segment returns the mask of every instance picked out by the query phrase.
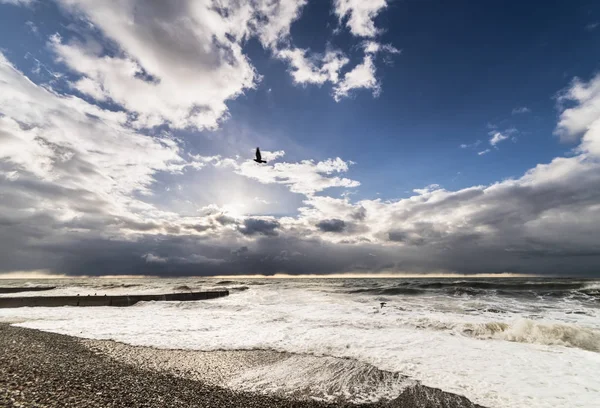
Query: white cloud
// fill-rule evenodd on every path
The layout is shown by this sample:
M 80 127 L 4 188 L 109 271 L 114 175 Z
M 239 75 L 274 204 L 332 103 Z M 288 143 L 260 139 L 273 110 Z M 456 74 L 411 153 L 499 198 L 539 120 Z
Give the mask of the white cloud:
M 38 35 L 39 33 L 38 27 L 37 27 L 33 21 L 28 21 L 25 23 L 28 29 L 34 34 Z
M 131 198 L 134 193 L 149 194 L 156 173 L 160 171 L 170 172 L 179 171 L 188 163 L 180 156 L 179 145 L 169 137 L 150 137 L 135 132 L 127 127 L 127 116 L 121 112 L 114 112 L 102 109 L 73 96 L 62 96 L 31 82 L 11 65 L 0 52 L 0 163 L 5 162 L 9 167 L 9 171 L 19 173 L 18 183 L 26 183 L 30 188 L 43 189 L 45 194 L 55 195 L 54 201 L 43 199 L 40 191 L 39 207 L 75 217 L 90 206 L 96 206 L 95 212 L 129 217 L 134 210 L 143 208 L 143 204 Z M 27 189 L 21 185 L 14 185 L 16 195 L 27 194 Z
M 335 0 L 334 5 L 336 14 L 340 23 L 346 18 L 346 25 L 354 36 L 363 37 L 374 37 L 381 31 L 375 27 L 374 20 L 381 11 L 387 7 L 387 0 Z
M 307 4 L 307 0 L 258 0 L 254 2 L 260 23 L 255 20 L 256 29 L 261 42 L 265 48 L 270 48 L 275 49 L 281 42 L 285 42 L 289 37 L 291 24 L 300 17 L 302 8 Z
M 209 0 L 146 3 L 141 8 L 138 0 L 109 0 L 101 2 L 90 0 L 58 0 L 66 9 L 85 17 L 108 38 L 118 45 L 123 53 L 112 56 L 104 55 L 102 47 L 96 42 L 83 44 L 73 41 L 64 44 L 59 37 L 54 37 L 50 43 L 52 49 L 65 64 L 82 75 L 82 81 L 73 84 L 77 89 L 97 98 L 109 98 L 138 116 L 134 123 L 141 127 L 151 127 L 167 122 L 176 127 L 215 128 L 227 112 L 226 102 L 237 97 L 247 89 L 255 87 L 259 77 L 242 51 L 242 41 L 248 33 L 252 9 L 247 5 L 223 4 L 228 13 L 220 13 Z
M 355 88 L 369 88 L 378 94 L 380 87 L 375 77 L 374 60 L 369 58 L 344 75 L 348 77 L 340 81 L 341 71 L 350 61 L 341 50 L 330 50 L 322 54 L 311 54 L 306 50 L 292 47 L 290 35 L 291 25 L 300 17 L 307 0 L 258 0 L 251 2 L 224 0 L 215 8 L 213 0 L 189 0 L 145 3 L 140 0 L 109 0 L 102 2 L 91 0 L 56 0 L 64 9 L 90 23 L 87 28 L 82 28 L 86 42 L 64 41 L 57 35 L 51 39 L 50 46 L 59 60 L 81 76 L 70 84 L 74 89 L 99 101 L 112 101 L 122 106 L 130 115 L 131 123 L 138 128 L 153 127 L 167 123 L 174 128 L 215 129 L 228 115 L 227 103 L 257 86 L 261 78 L 243 52 L 243 45 L 250 37 L 257 37 L 263 46 L 290 64 L 290 72 L 296 84 L 321 84 L 328 82 L 335 86 L 334 97 L 338 100 Z M 372 20 L 386 7 L 386 0 L 371 2 L 336 0 L 335 10 L 340 21 L 345 19 L 352 32 L 360 36 L 373 37 L 378 32 Z M 395 47 L 371 41 L 364 45 L 366 54 L 381 52 L 399 53 Z M 105 38 L 117 44 L 117 50 L 103 45 Z M 31 4 L 28 0 L 2 0 L 11 3 Z
M 479 151 L 477 154 L 481 156 L 482 155 L 484 155 L 490 152 L 492 150 L 488 149 L 486 149 L 482 151 Z
M 380 94 L 381 86 L 375 75 L 376 68 L 374 62 L 375 54 L 382 52 L 397 55 L 400 51 L 390 44 L 381 44 L 372 40 L 366 41 L 362 44 L 365 54 L 364 60 L 340 78 L 340 72 L 349 62 L 347 56 L 339 50 L 329 50 L 324 54 L 309 53 L 309 50 L 285 46 L 276 51 L 276 41 L 268 40 L 263 42 L 264 47 L 271 47 L 277 57 L 288 62 L 290 66 L 290 72 L 295 84 L 314 84 L 321 85 L 329 81 L 334 86 L 333 95 L 336 101 L 349 96 L 352 89 L 372 89 L 374 97 Z M 375 28 L 373 20 L 387 5 L 386 0 L 364 1 L 358 0 L 336 0 L 334 4 L 336 14 L 341 24 L 344 19 L 347 25 L 355 36 L 366 37 L 374 37 L 380 31 Z M 304 2 L 293 11 L 285 14 L 294 15 L 303 6 Z M 288 39 L 289 30 L 287 30 L 283 38 Z M 296 18 L 288 18 L 284 21 L 292 21 Z
M 149 253 L 142 256 L 142 257 L 146 262 L 151 263 L 165 263 L 169 260 L 166 258 L 155 255 L 151 253 Z
M 29 6 L 35 3 L 38 0 L 0 0 L 0 4 L 18 5 Z
M 513 115 L 520 114 L 530 113 L 531 111 L 528 107 L 522 106 L 524 107 L 517 107 L 512 110 L 512 113 Z
M 461 144 L 459 147 L 463 149 L 472 148 L 474 148 L 480 145 L 481 144 L 481 140 L 477 140 L 473 143 L 469 144 Z
M 441 189 L 441 186 L 438 184 L 433 183 L 435 184 L 431 184 L 421 189 L 413 189 L 413 193 L 414 192 L 421 195 L 424 194 Z
M 361 184 L 357 181 L 333 175 L 348 171 L 349 167 L 348 163 L 339 158 L 316 162 L 312 160 L 305 160 L 295 163 L 288 163 L 284 162 L 269 164 L 275 158 L 283 156 L 283 152 L 277 152 L 273 153 L 266 151 L 262 154 L 268 160 L 268 165 L 258 165 L 250 159 L 240 164 L 233 162 L 229 162 L 236 173 L 265 184 L 280 184 L 288 186 L 291 192 L 310 195 L 332 187 L 356 187 Z
M 375 98 L 381 93 L 381 86 L 375 75 L 376 73 L 376 69 L 371 55 L 367 54 L 364 58 L 363 62 L 355 67 L 349 72 L 346 73 L 341 81 L 334 87 L 334 99 L 339 102 L 343 98 L 349 96 L 351 91 L 355 89 L 371 89 Z
M 267 151 L 261 152 L 262 158 L 268 162 L 270 162 L 274 161 L 279 158 L 283 157 L 285 155 L 285 151 L 281 150 L 279 151 Z
M 392 54 L 398 54 L 402 52 L 390 44 L 381 44 L 375 41 L 369 40 L 371 41 L 366 41 L 362 44 L 364 49 L 365 53 L 370 54 L 375 54 L 379 52 L 384 52 Z
M 284 49 L 277 52 L 278 57 L 289 62 L 291 68 L 290 72 L 296 84 L 316 84 L 320 85 L 328 81 L 334 83 L 338 83 L 339 71 L 350 61 L 341 51 L 328 51 L 323 55 L 313 54 L 307 58 L 307 50 L 295 48 L 293 49 Z
M 509 136 L 500 132 L 490 132 L 491 136 L 492 136 L 489 141 L 491 146 L 495 146 L 501 142 L 508 139 L 510 137 Z
M 19 173 L 16 171 L 0 171 L 0 175 L 4 177 L 6 180 L 10 181 L 14 181 L 18 179 L 19 177 Z
M 571 86 L 559 94 L 558 101 L 559 107 L 567 103 L 575 103 L 575 106 L 567 108 L 562 110 L 555 133 L 559 136 L 562 141 L 576 141 L 592 127 L 597 121 L 600 116 L 600 75 L 597 75 L 588 82 L 583 82 L 579 78 L 575 78 Z
M 358 64 L 351 70 L 347 72 L 340 79 L 340 71 L 349 63 L 349 59 L 339 50 L 329 50 L 324 55 L 316 54 L 310 55 L 308 50 L 293 48 L 285 49 L 278 51 L 277 56 L 282 59 L 288 61 L 290 65 L 290 72 L 296 84 L 314 84 L 321 85 L 328 81 L 334 85 L 333 94 L 335 100 L 339 101 L 345 97 L 349 97 L 353 89 L 367 89 L 372 90 L 374 97 L 378 96 L 381 91 L 381 86 L 376 76 L 376 68 L 374 62 L 375 55 L 379 52 L 394 53 L 400 53 L 397 49 L 390 45 L 383 45 L 373 41 L 368 41 L 363 44 L 365 55 L 362 63 Z
M 81 92 L 100 100 L 111 99 L 136 115 L 134 125 L 141 127 L 151 127 L 167 122 L 174 128 L 192 127 L 214 129 L 228 113 L 226 102 L 255 87 L 260 78 L 241 48 L 248 37 L 257 36 L 265 47 L 274 49 L 288 40 L 291 23 L 299 18 L 306 0 L 258 0 L 253 2 L 221 1 L 217 9 L 212 0 L 187 0 L 175 2 L 141 2 L 137 0 L 109 0 L 102 2 L 91 0 L 57 0 L 64 8 L 86 18 L 108 38 L 116 43 L 122 52 L 108 57 L 97 41 L 84 44 L 76 42 L 63 43 L 57 36 L 51 42 L 52 48 L 63 62 L 83 76 L 72 85 Z
M 559 135 L 563 141 L 571 141 L 581 137 L 581 142 L 576 151 L 596 158 L 600 157 L 600 73 L 586 83 L 576 78 L 569 88 L 562 92 L 558 103 L 574 102 L 575 106 L 562 110 L 555 133 Z

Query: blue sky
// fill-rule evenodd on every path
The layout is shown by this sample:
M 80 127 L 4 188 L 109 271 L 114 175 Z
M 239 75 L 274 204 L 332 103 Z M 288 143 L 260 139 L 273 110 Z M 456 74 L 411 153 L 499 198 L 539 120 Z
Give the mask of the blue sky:
M 5 174 L 0 193 L 20 203 L 37 198 L 44 208 L 32 205 L 26 217 L 18 207 L 2 207 L 12 234 L 22 235 L 21 250 L 46 245 L 60 241 L 68 254 L 26 262 L 13 257 L 0 270 L 81 274 L 81 259 L 95 255 L 73 252 L 73 234 L 84 235 L 101 248 L 107 238 L 137 243 L 129 252 L 136 261 L 106 260 L 130 269 L 162 273 L 161 267 L 185 273 L 212 274 L 230 268 L 241 273 L 305 273 L 322 268 L 315 262 L 299 268 L 280 261 L 293 253 L 315 256 L 309 242 L 332 248 L 340 262 L 322 267 L 323 273 L 363 271 L 412 272 L 506 272 L 539 273 L 556 259 L 531 260 L 532 254 L 561 254 L 563 265 L 578 264 L 573 273 L 591 273 L 596 260 L 596 235 L 581 224 L 595 225 L 597 199 L 570 190 L 574 180 L 581 180 L 581 192 L 594 188 L 596 96 L 600 31 L 600 5 L 592 1 L 555 2 L 542 7 L 534 2 L 294 0 L 222 2 L 219 12 L 211 0 L 166 5 L 133 0 L 95 4 L 90 0 L 0 0 L 0 51 L 5 61 L 1 114 L 5 121 L 5 153 L 0 156 L 0 170 Z M 254 260 L 279 260 L 247 270 L 226 255 L 246 247 Z M 81 209 L 69 194 L 83 191 L 108 206 Z M 270 162 L 261 169 L 250 162 L 255 146 L 261 146 Z M 559 219 L 573 235 L 562 242 L 551 236 Z M 520 254 L 509 262 L 479 264 L 480 256 L 502 258 L 507 252 Z M 33 213 L 51 220 L 43 231 L 33 227 Z M 102 178 L 71 178 L 76 167 Z M 480 252 L 469 269 L 462 266 L 475 247 Z M 25 108 L 47 91 L 48 103 Z M 74 108 L 84 116 L 59 123 Z M 516 205 L 498 221 L 504 201 Z M 191 250 L 193 241 L 207 243 L 207 248 Z M 45 186 L 25 193 L 21 184 Z M 339 231 L 323 230 L 322 225 L 343 225 Z M 262 253 L 272 246 L 288 255 Z M 418 261 L 426 254 L 437 259 L 431 262 Z M 117 166 L 103 158 L 115 154 Z M 218 216 L 232 217 L 230 222 L 217 221 Z M 538 209 L 539 199 L 552 205 Z

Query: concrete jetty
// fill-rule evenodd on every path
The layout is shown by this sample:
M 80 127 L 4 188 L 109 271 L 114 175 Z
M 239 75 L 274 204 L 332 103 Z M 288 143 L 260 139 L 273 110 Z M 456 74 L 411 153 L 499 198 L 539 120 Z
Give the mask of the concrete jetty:
M 0 294 L 9 294 L 13 293 L 39 291 L 44 291 L 51 290 L 56 288 L 56 286 L 47 286 L 43 287 L 0 287 Z
M 120 307 L 129 306 L 141 301 L 192 301 L 213 299 L 230 295 L 228 290 L 214 291 L 175 293 L 151 295 L 137 295 L 71 296 L 42 296 L 20 297 L 4 297 L 0 298 L 0 308 L 35 307 L 85 306 L 116 306 Z

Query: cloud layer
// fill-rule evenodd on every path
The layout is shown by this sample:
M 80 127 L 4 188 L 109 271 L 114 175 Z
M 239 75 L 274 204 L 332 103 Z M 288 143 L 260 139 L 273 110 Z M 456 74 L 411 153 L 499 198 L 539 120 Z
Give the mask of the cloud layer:
M 307 1 L 220 1 L 218 7 L 210 0 L 170 2 L 59 0 L 62 9 L 90 24 L 83 35 L 64 38 L 54 34 L 46 43 L 54 58 L 69 71 L 66 90 L 32 82 L 0 52 L 0 271 L 47 270 L 53 273 L 94 275 L 111 274 L 205 275 L 216 274 L 308 274 L 364 272 L 427 272 L 490 273 L 497 272 L 593 274 L 600 260 L 598 233 L 600 218 L 600 76 L 587 80 L 577 79 L 558 95 L 559 117 L 555 133 L 563 140 L 577 143 L 572 155 L 537 165 L 518 178 L 449 192 L 436 184 L 415 191 L 411 197 L 395 200 L 365 199 L 354 201 L 339 192 L 359 187 L 350 158 L 287 161 L 284 151 L 263 151 L 266 166 L 235 156 L 206 156 L 188 153 L 185 142 L 173 133 L 177 129 L 214 129 L 229 115 L 226 103 L 259 86 L 261 77 L 243 51 L 248 38 L 256 38 L 272 57 L 286 63 L 293 82 L 303 86 L 331 84 L 331 93 L 337 102 L 363 88 L 377 95 L 383 88 L 375 73 L 378 54 L 398 54 L 397 48 L 377 42 L 382 32 L 375 18 L 386 9 L 387 1 L 333 1 L 338 24 L 359 40 L 360 62 L 354 65 L 344 51 L 332 47 L 322 54 L 295 47 L 289 29 L 300 18 Z M 204 172 L 215 170 L 251 185 L 283 190 L 303 202 L 294 214 L 264 216 L 212 205 L 196 209 L 193 214 L 162 208 L 152 202 L 159 177 L 182 177 L 190 170 L 201 180 Z M 511 130 L 493 130 L 489 135 L 489 148 L 478 153 L 485 154 L 510 138 Z M 460 146 L 482 149 L 481 142 Z M 254 193 L 248 200 L 268 200 Z

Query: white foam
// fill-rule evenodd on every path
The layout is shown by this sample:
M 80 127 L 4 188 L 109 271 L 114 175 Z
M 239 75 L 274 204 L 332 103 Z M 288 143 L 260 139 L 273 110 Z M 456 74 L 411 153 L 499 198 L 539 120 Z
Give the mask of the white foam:
M 332 402 L 342 399 L 358 403 L 376 402 L 381 399 L 391 399 L 396 397 L 408 386 L 415 383 L 393 373 L 380 371 L 369 365 L 348 359 L 337 359 L 330 357 L 315 357 L 303 355 L 296 355 L 289 358 L 275 363 L 246 370 L 238 376 L 228 382 L 227 386 L 233 389 L 269 394 L 289 396 L 311 396 L 311 398 Z
M 491 305 L 489 301 L 468 298 L 398 297 L 388 300 L 388 307 L 379 310 L 378 297 L 352 296 L 294 288 L 291 284 L 284 287 L 275 285 L 257 286 L 218 300 L 186 303 L 150 302 L 127 308 L 25 308 L 0 310 L 0 320 L 26 320 L 21 326 L 96 339 L 111 339 L 135 345 L 202 350 L 235 349 L 265 349 L 350 358 L 372 364 L 380 369 L 405 374 L 430 386 L 464 395 L 473 401 L 489 407 L 595 407 L 600 397 L 600 354 L 576 347 L 563 347 L 560 342 L 539 341 L 550 334 L 539 328 L 560 325 L 592 331 L 598 329 L 597 310 L 589 309 L 586 315 L 566 315 L 560 304 L 539 302 L 532 306 L 511 299 L 492 305 L 509 311 L 505 313 L 480 312 Z M 465 335 L 463 330 L 466 325 L 484 325 L 491 322 L 508 325 L 494 333 L 477 336 Z M 247 377 L 247 387 L 259 386 L 261 375 Z M 442 325 L 433 331 L 425 322 Z M 300 376 L 294 380 L 294 386 L 299 387 Z

